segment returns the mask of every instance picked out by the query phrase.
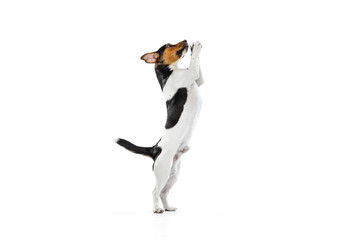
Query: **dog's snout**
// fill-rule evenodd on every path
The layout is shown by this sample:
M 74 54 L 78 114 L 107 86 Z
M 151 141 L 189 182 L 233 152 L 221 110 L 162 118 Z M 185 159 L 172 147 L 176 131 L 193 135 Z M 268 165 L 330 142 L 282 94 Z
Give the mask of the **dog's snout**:
M 187 40 L 183 40 L 182 42 L 182 46 L 186 48 L 187 46 L 188 48 L 188 44 Z

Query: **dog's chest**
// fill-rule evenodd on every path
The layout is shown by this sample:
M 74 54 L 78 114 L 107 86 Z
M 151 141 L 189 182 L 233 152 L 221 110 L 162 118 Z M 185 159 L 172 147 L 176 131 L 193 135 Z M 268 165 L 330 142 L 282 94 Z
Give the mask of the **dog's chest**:
M 172 77 L 176 74 L 172 74 L 167 80 L 165 85 L 163 88 L 163 94 L 166 101 L 168 101 L 172 99 L 176 93 L 177 93 L 178 89 L 182 87 L 181 84 L 178 83 L 180 82 L 176 77 Z

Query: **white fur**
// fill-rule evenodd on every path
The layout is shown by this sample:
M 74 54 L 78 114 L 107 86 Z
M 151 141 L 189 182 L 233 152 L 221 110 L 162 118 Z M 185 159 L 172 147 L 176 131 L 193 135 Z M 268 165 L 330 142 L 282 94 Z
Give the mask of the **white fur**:
M 172 98 L 179 88 L 187 88 L 187 100 L 180 118 L 178 122 L 174 127 L 165 130 L 162 138 L 158 145 L 163 150 L 156 160 L 154 167 L 154 172 L 156 180 L 156 184 L 153 193 L 153 211 L 156 213 L 161 213 L 165 210 L 174 211 L 177 209 L 169 205 L 167 198 L 169 192 L 177 180 L 179 173 L 181 162 L 180 156 L 189 149 L 188 145 L 201 108 L 201 100 L 199 91 L 199 87 L 203 82 L 199 65 L 199 55 L 201 48 L 201 44 L 195 41 L 189 67 L 188 69 L 179 69 L 176 62 L 170 66 L 173 71 L 164 87 L 163 92 L 166 101 Z

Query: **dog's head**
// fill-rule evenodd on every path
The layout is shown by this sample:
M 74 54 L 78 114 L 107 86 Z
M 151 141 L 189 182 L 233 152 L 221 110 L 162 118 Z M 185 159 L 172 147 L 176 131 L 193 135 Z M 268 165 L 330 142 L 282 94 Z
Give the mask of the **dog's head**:
M 171 65 L 173 64 L 183 57 L 186 53 L 188 49 L 188 44 L 186 40 L 180 42 L 175 45 L 169 44 L 169 43 L 164 45 L 155 52 L 148 53 L 143 55 L 141 58 L 143 60 L 147 63 L 154 63 L 158 65 Z

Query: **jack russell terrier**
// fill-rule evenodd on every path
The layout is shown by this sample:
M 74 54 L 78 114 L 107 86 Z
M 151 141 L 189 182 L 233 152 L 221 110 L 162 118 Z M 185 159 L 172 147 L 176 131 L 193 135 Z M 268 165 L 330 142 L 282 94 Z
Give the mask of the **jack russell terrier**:
M 167 113 L 167 118 L 163 135 L 161 139 L 152 147 L 143 147 L 137 146 L 126 140 L 122 139 L 115 139 L 116 143 L 135 153 L 151 157 L 154 161 L 153 168 L 156 180 L 156 184 L 153 193 L 153 213 L 163 213 L 164 211 L 174 211 L 177 209 L 169 205 L 167 199 L 169 192 L 177 180 L 180 168 L 180 159 L 181 155 L 189 150 L 188 144 L 195 126 L 201 107 L 201 100 L 199 91 L 199 87 L 204 82 L 200 71 L 199 62 L 199 56 L 202 46 L 199 42 L 195 42 L 191 48 L 192 53 L 189 67 L 185 69 L 178 68 L 178 63 L 180 59 L 184 57 L 187 52 L 189 47 L 187 41 L 185 40 L 174 45 L 170 44 L 166 44 L 155 52 L 145 54 L 140 58 L 147 63 L 155 63 L 155 72 L 166 101 Z

